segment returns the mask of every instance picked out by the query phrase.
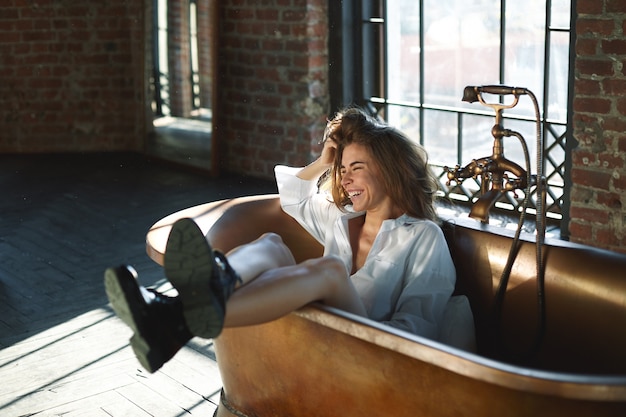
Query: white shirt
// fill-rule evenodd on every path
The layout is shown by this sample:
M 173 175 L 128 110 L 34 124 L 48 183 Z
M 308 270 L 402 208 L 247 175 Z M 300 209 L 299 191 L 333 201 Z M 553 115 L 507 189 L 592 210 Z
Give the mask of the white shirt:
M 369 318 L 432 339 L 438 339 L 439 331 L 447 304 L 454 290 L 456 274 L 446 241 L 440 228 L 432 221 L 414 218 L 405 214 L 398 218 L 384 221 L 380 229 L 364 264 L 351 278 L 366 308 Z M 284 211 L 294 218 L 316 239 L 324 246 L 324 255 L 332 254 L 341 257 L 349 274 L 352 266 L 352 251 L 349 239 L 348 220 L 365 213 L 342 212 L 327 195 L 318 193 L 316 181 L 305 181 L 295 175 L 300 169 L 277 165 L 275 172 L 281 204 Z

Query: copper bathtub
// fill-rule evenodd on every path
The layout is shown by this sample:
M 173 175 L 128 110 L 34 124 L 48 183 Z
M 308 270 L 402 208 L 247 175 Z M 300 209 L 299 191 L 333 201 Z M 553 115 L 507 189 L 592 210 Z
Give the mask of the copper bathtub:
M 531 358 L 521 359 L 519 354 L 528 350 L 536 332 L 538 319 L 536 294 L 535 245 L 530 240 L 523 243 L 512 272 L 502 311 L 500 331 L 494 329 L 492 307 L 495 290 L 507 258 L 512 238 L 500 230 L 478 225 L 470 220 L 455 219 L 444 223 L 444 228 L 458 272 L 457 293 L 469 296 L 476 326 L 477 352 L 469 352 L 400 331 L 322 305 L 311 305 L 274 322 L 250 327 L 227 329 L 215 341 L 217 359 L 223 382 L 223 393 L 217 416 L 608 416 L 626 416 L 626 256 L 566 242 L 547 240 L 545 248 L 546 333 L 538 351 Z M 299 260 L 321 255 L 323 249 L 298 224 L 282 212 L 276 195 L 267 195 L 215 202 L 187 209 L 162 219 L 151 228 L 147 238 L 148 254 L 161 264 L 166 239 L 172 223 L 179 217 L 194 217 L 216 248 L 226 251 L 270 231 L 280 234 Z

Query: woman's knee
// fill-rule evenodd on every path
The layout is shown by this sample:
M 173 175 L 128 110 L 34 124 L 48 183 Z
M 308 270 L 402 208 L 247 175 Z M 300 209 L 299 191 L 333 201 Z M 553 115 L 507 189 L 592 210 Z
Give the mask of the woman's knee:
M 258 239 L 259 240 L 264 240 L 272 242 L 276 244 L 284 244 L 282 238 L 279 234 L 272 232 L 266 232 L 261 235 Z
M 319 278 L 320 301 L 332 306 L 361 315 L 367 315 L 361 301 L 351 282 L 349 272 L 341 259 L 335 256 L 327 256 L 312 261 L 314 276 Z
M 326 280 L 330 284 L 334 286 L 340 285 L 348 279 L 349 277 L 348 273 L 344 264 L 340 258 L 332 255 L 322 257 L 310 260 L 309 263 L 310 267 L 314 269 L 316 273 L 313 275 L 319 276 Z
M 295 260 L 291 251 L 288 247 L 284 242 L 281 236 L 276 233 L 272 232 L 268 232 L 261 235 L 255 242 L 268 247 L 272 248 L 273 253 L 276 255 L 276 260 L 283 266 L 295 265 Z

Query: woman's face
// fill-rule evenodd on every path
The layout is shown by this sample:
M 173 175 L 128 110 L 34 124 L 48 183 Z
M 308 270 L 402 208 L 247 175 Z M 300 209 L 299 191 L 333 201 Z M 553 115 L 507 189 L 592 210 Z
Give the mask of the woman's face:
M 391 200 L 386 191 L 381 179 L 381 171 L 367 148 L 359 144 L 350 144 L 345 147 L 342 154 L 341 169 L 341 184 L 347 194 L 350 198 L 355 211 L 373 211 L 387 209 L 391 208 Z

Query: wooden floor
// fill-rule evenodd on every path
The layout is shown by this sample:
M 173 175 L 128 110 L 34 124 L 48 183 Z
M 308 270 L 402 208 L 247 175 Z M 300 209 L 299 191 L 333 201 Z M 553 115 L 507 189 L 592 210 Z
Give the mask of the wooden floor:
M 140 367 L 128 345 L 130 331 L 112 312 L 105 295 L 102 278 L 105 267 L 126 263 L 135 265 L 143 285 L 163 285 L 161 268 L 145 255 L 144 238 L 150 225 L 171 212 L 201 203 L 243 195 L 276 192 L 272 182 L 240 178 L 213 180 L 204 175 L 183 170 L 133 154 L 88 154 L 78 155 L 0 156 L 0 416 L 212 416 L 218 402 L 221 383 L 210 340 L 194 339 L 171 361 L 155 374 L 149 374 Z

